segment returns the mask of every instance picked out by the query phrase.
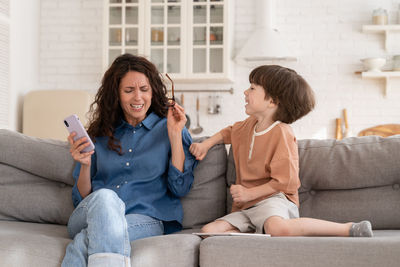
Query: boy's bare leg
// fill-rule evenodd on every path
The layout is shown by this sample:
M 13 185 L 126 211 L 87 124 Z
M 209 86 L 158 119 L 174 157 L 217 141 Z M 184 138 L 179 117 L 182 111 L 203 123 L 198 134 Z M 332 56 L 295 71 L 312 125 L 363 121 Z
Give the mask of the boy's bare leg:
M 201 232 L 206 233 L 221 233 L 236 232 L 240 232 L 238 229 L 226 221 L 222 220 L 217 220 L 210 223 L 209 223 L 202 227 Z
M 346 223 L 339 223 L 311 218 L 306 218 L 286 219 L 276 216 L 268 218 L 264 224 L 264 231 L 272 236 L 349 236 L 350 232 L 350 229 L 353 224 L 352 222 Z

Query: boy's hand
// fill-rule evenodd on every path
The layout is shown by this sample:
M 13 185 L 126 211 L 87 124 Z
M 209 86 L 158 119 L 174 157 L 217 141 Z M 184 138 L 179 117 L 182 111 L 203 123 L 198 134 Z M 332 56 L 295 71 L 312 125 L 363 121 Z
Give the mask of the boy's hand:
M 209 149 L 207 145 L 203 143 L 192 143 L 189 149 L 190 152 L 195 156 L 196 160 L 202 160 L 206 155 Z
M 250 201 L 254 199 L 253 198 L 250 189 L 246 188 L 241 185 L 231 185 L 230 190 L 231 196 L 232 194 L 233 201 L 239 204 L 242 204 Z

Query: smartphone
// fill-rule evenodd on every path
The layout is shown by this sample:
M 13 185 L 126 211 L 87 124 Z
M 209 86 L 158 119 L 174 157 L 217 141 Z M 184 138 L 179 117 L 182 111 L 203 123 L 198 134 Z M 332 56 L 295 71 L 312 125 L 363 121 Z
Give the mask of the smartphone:
M 87 132 L 84 127 L 80 121 L 78 116 L 74 114 L 69 116 L 64 119 L 64 124 L 66 127 L 69 133 L 76 132 L 76 134 L 74 137 L 74 141 L 75 141 L 83 137 L 86 137 L 90 145 L 82 150 L 82 152 L 88 152 L 93 151 L 95 147 Z

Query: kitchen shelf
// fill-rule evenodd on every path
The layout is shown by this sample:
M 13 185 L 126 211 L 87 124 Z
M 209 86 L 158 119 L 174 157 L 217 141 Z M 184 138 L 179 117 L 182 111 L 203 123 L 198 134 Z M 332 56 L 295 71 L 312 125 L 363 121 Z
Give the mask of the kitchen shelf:
M 394 32 L 399 32 L 400 34 L 400 24 L 392 24 L 388 25 L 363 25 L 362 30 L 365 33 L 373 33 L 384 34 L 384 45 L 386 52 L 388 49 L 388 44 L 390 40 L 390 34 Z
M 387 96 L 388 93 L 391 89 L 391 80 L 394 78 L 400 78 L 400 71 L 386 71 L 378 72 L 368 71 L 364 71 L 366 72 L 361 72 L 361 77 L 364 79 L 384 79 L 385 81 L 384 95 Z
M 228 93 L 232 94 L 234 93 L 234 89 L 232 87 L 229 89 L 193 89 L 176 89 L 175 92 L 182 93 L 180 92 L 191 93 Z

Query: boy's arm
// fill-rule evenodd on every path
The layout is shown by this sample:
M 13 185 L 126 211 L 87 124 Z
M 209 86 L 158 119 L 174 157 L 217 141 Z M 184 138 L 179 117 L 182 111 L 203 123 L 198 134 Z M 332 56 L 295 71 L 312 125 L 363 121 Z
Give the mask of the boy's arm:
M 214 145 L 223 143 L 223 138 L 222 133 L 218 132 L 211 137 L 205 140 L 201 143 L 194 143 L 190 146 L 189 151 L 195 156 L 197 160 L 202 160 L 206 155 L 209 149 Z
M 269 196 L 274 194 L 278 192 L 277 190 L 272 187 L 271 186 L 269 182 L 265 184 L 264 184 L 251 188 L 247 188 L 241 185 L 231 185 L 230 190 L 231 196 L 232 194 L 233 201 L 239 204 L 249 202 L 258 198 Z

